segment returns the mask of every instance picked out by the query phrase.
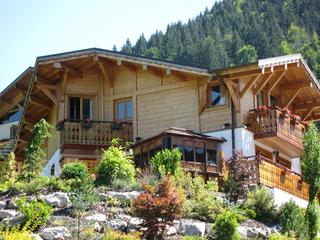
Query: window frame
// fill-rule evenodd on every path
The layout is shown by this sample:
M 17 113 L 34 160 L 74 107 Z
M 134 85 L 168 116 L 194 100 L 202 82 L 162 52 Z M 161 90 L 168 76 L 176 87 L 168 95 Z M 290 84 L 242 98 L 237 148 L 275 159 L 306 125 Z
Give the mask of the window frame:
M 91 110 L 90 116 L 91 114 L 90 120 L 94 120 L 94 112 L 95 98 L 94 96 L 86 95 L 81 95 L 71 94 L 73 95 L 68 95 L 67 108 L 67 118 L 74 121 L 82 121 L 87 119 L 83 119 L 82 113 L 83 111 L 83 100 L 86 99 L 90 99 L 92 104 L 90 111 Z M 70 99 L 73 98 L 79 98 L 80 100 L 80 119 L 71 119 L 71 112 Z
M 224 83 L 220 81 L 216 81 L 208 85 L 207 94 L 207 108 L 210 109 L 216 109 L 229 107 L 229 98 L 228 91 Z M 214 86 L 220 86 L 220 96 L 221 94 L 221 87 L 223 86 L 224 91 L 225 103 L 220 105 L 212 105 L 212 90 L 211 92 L 212 87 L 216 87 Z
M 133 101 L 131 97 L 129 98 L 119 99 L 114 101 L 114 121 L 131 122 L 132 122 L 134 117 L 133 108 Z M 124 119 L 120 120 L 118 118 L 118 104 L 120 103 L 124 103 L 123 113 Z M 131 101 L 132 109 L 132 114 L 131 118 L 127 118 L 127 102 L 128 102 Z

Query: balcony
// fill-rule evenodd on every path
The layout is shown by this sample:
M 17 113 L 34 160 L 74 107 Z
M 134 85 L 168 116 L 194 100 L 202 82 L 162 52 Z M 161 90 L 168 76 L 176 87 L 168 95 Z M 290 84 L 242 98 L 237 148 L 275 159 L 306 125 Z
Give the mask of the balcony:
M 308 192 L 308 184 L 302 181 L 302 179 L 300 175 L 278 164 L 273 162 L 269 159 L 262 156 L 256 156 L 257 164 L 257 182 L 263 185 L 270 187 L 274 187 L 282 190 L 292 194 L 303 199 L 308 200 L 309 195 Z
M 93 121 L 77 121 L 65 120 L 57 124 L 57 129 L 60 130 L 60 142 L 61 146 L 68 146 L 83 145 L 96 147 L 97 146 L 103 147 L 110 146 L 111 140 L 115 138 L 119 138 L 124 142 L 133 142 L 133 136 L 132 123 L 126 122 L 121 122 Z
M 284 153 L 290 157 L 300 157 L 303 148 L 302 139 L 306 126 L 300 120 L 299 122 L 298 116 L 293 116 L 277 107 L 269 108 L 264 107 L 267 109 L 257 109 L 250 111 L 248 121 L 249 129 L 254 132 L 254 136 L 255 140 L 264 144 L 272 148 Z

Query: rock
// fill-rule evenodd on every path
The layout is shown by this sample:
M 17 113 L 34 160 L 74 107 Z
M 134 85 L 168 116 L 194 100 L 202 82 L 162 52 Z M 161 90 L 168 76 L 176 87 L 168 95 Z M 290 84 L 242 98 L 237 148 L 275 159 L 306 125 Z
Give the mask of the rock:
M 133 200 L 137 198 L 141 193 L 137 191 L 125 192 L 120 192 L 108 191 L 107 194 L 108 195 L 113 197 L 121 201 Z
M 140 228 L 140 227 L 143 222 L 143 220 L 139 218 L 135 217 L 132 217 L 129 222 L 128 226 L 128 230 L 129 232 L 134 231 Z
M 44 240 L 64 240 L 71 239 L 71 235 L 68 229 L 64 227 L 51 227 L 43 229 L 40 235 Z
M 94 230 L 99 233 L 104 233 L 104 229 L 103 225 L 100 224 L 102 223 L 96 222 L 95 222 L 94 226 Z
M 91 215 L 86 217 L 85 220 L 91 221 L 102 222 L 106 222 L 107 218 L 107 216 L 105 214 L 97 213 L 93 215 Z
M 43 238 L 42 238 L 37 234 L 31 234 L 32 239 L 35 240 L 43 240 Z
M 2 209 L 1 211 L 0 209 L 0 219 L 3 220 L 1 219 L 16 217 L 20 215 L 20 212 L 19 212 L 15 210 L 11 210 L 7 209 L 9 210 Z
M 16 201 L 15 203 L 16 199 L 9 199 L 11 200 L 6 200 L 6 208 L 10 209 L 14 209 L 17 210 L 19 208 L 16 203 Z
M 248 238 L 257 238 L 259 234 L 258 233 L 255 228 L 248 228 L 246 233 Z
M 167 226 L 167 229 L 165 231 L 165 235 L 168 236 L 172 236 L 177 234 L 177 229 L 173 226 Z
M 128 224 L 127 222 L 121 219 L 112 219 L 108 221 L 107 222 L 107 227 L 112 229 L 113 230 L 118 230 L 123 231 L 127 228 Z
M 179 226 L 178 233 L 182 235 L 197 236 L 204 236 L 206 227 L 206 223 L 204 222 L 193 220 L 185 219 L 181 219 Z
M 237 229 L 237 230 L 239 234 L 241 239 L 246 238 L 247 238 L 247 228 L 242 226 L 239 226 Z
M 70 206 L 71 204 L 71 203 L 67 194 L 67 193 L 60 192 L 56 192 L 43 197 L 45 198 L 44 199 L 47 203 L 48 204 L 54 207 L 60 208 L 64 208 Z
M 25 220 L 25 217 L 19 214 L 18 216 L 10 217 L 6 218 L 1 221 L 1 224 L 5 229 L 9 227 L 12 227 L 20 225 L 21 226 Z
M 125 221 L 129 224 L 132 218 L 130 215 L 125 214 L 121 214 L 117 216 L 117 219 L 120 219 Z
M 0 201 L 0 210 L 5 209 L 7 204 L 6 205 L 6 201 Z
M 205 231 L 206 235 L 210 235 L 209 236 L 213 235 L 213 225 L 210 223 L 206 223 L 205 226 Z

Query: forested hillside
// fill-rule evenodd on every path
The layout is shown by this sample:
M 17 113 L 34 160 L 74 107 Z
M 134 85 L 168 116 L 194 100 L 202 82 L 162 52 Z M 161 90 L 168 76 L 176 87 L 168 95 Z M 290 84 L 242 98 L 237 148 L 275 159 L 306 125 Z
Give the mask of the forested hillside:
M 308 62 L 313 71 L 320 77 L 320 0 L 223 0 L 214 4 L 211 10 L 207 9 L 201 14 L 185 23 L 178 22 L 168 25 L 166 32 L 156 31 L 148 40 L 142 34 L 133 46 L 128 39 L 121 49 L 122 52 L 163 59 L 185 64 L 206 67 L 211 69 L 257 61 L 258 59 L 286 54 L 301 53 Z

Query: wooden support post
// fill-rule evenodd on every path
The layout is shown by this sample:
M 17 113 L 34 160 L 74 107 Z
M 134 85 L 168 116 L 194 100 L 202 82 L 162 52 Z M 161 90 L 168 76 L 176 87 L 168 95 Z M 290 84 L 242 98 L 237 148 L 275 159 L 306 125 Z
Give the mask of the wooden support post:
M 249 89 L 251 89 L 258 80 L 260 78 L 261 74 L 254 76 L 249 80 L 245 86 L 241 91 L 240 94 L 240 98 L 242 98 Z
M 301 91 L 302 89 L 301 88 L 296 90 L 295 90 L 294 94 L 289 97 L 289 99 L 287 99 L 287 103 L 283 105 L 287 108 L 289 106 L 296 97 Z
M 264 81 L 262 78 L 262 80 L 258 87 L 255 89 L 254 94 L 255 95 L 257 95 L 266 85 L 269 81 L 275 74 L 277 72 L 273 71 L 275 72 L 270 73 L 266 79 Z
M 38 85 L 35 86 L 42 91 L 57 107 L 58 105 L 56 98 L 49 89 L 43 87 Z
M 234 104 L 236 111 L 239 111 L 239 100 L 238 98 L 239 94 L 235 93 L 239 91 L 238 86 L 233 82 L 232 81 L 232 80 L 225 79 L 224 82 L 226 85 L 230 94 L 232 100 Z M 236 89 L 233 88 L 236 87 Z

